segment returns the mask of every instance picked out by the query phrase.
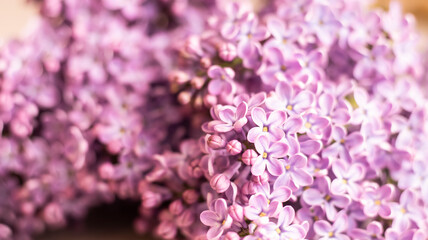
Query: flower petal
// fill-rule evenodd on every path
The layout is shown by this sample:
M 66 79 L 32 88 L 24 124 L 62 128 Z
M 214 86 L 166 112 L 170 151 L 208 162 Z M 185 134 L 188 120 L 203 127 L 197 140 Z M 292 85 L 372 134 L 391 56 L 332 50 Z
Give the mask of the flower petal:
M 200 219 L 203 224 L 209 226 L 215 226 L 220 223 L 218 222 L 221 220 L 219 216 L 214 212 L 209 210 L 205 210 L 207 211 L 203 211 L 200 216 Z
M 307 190 L 303 192 L 302 197 L 304 201 L 308 204 L 313 206 L 317 206 L 321 205 L 324 201 L 323 197 L 320 192 L 316 189 L 307 189 Z
M 256 107 L 252 110 L 251 115 L 252 119 L 255 124 L 260 127 L 264 127 L 265 123 L 267 122 L 266 115 L 266 114 L 263 108 L 257 107 Z

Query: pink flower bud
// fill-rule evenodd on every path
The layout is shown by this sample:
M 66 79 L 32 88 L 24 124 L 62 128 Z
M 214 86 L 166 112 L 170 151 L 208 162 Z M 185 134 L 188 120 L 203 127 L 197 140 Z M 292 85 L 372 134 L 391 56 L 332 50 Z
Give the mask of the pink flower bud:
M 65 220 L 63 212 L 61 208 L 58 204 L 54 203 L 50 203 L 44 208 L 43 213 L 43 220 L 49 225 L 56 227 L 60 227 L 65 225 Z
M 158 226 L 155 233 L 163 239 L 175 239 L 177 232 L 177 228 L 173 222 L 169 221 L 162 221 Z
M 134 228 L 137 233 L 142 235 L 148 233 L 150 231 L 149 224 L 144 220 L 140 218 L 139 218 L 135 220 L 133 226 L 134 224 Z
M 34 204 L 30 202 L 23 202 L 20 207 L 21 211 L 24 215 L 30 215 L 34 214 L 35 208 Z
M 261 184 L 267 183 L 269 179 L 269 176 L 267 172 L 266 171 L 264 172 L 260 175 L 258 176 L 254 176 L 254 174 L 251 178 L 251 179 L 254 183 Z
M 231 61 L 237 56 L 237 52 L 236 48 L 233 44 L 229 43 L 225 43 L 220 46 L 219 54 L 220 58 L 221 58 L 226 61 Z
M 193 77 L 191 80 L 191 82 L 192 86 L 196 89 L 201 89 L 203 86 L 205 82 L 205 79 L 201 77 Z
M 60 14 L 62 9 L 62 5 L 60 1 L 52 0 L 48 0 L 43 2 L 42 10 L 45 15 L 49 17 L 56 17 Z
M 239 222 L 243 222 L 245 220 L 244 217 L 244 209 L 241 205 L 237 204 L 233 204 L 235 205 L 231 205 L 228 210 L 229 214 L 232 218 L 234 221 Z
M 242 186 L 241 190 L 244 195 L 252 195 L 256 193 L 255 189 L 254 188 L 254 184 L 251 182 L 247 182 Z
M 243 162 L 247 165 L 253 165 L 256 160 L 256 159 L 258 156 L 258 154 L 252 149 L 247 149 L 242 155 L 242 162 Z
M 226 234 L 223 239 L 226 240 L 239 240 L 241 239 L 239 235 L 237 234 L 239 233 L 233 232 L 230 232 L 226 233 Z
M 226 176 L 223 174 L 216 174 L 211 178 L 210 183 L 211 187 L 216 191 L 219 193 L 223 193 L 224 192 L 229 188 L 230 184 L 230 179 Z
M 190 103 L 192 96 L 190 92 L 184 91 L 182 92 L 178 95 L 178 100 L 180 104 L 185 105 L 189 103 Z
M 162 201 L 162 198 L 160 194 L 152 191 L 147 191 L 143 193 L 142 198 L 142 204 L 144 208 L 153 208 L 160 205 Z
M 0 224 L 0 239 L 10 239 L 12 237 L 12 233 L 11 229 L 7 226 L 3 224 Z
M 203 57 L 200 61 L 200 64 L 202 67 L 207 69 L 208 68 L 212 65 L 211 59 L 207 57 Z
M 194 212 L 190 209 L 188 209 L 183 212 L 183 213 L 178 216 L 177 221 L 177 225 L 180 227 L 188 227 L 192 224 L 193 224 L 195 220 L 195 216 Z
M 186 53 L 195 56 L 202 56 L 204 53 L 201 46 L 201 39 L 197 36 L 193 35 L 188 38 L 185 45 L 185 49 Z
M 109 162 L 104 162 L 106 163 L 101 164 L 98 170 L 99 174 L 102 179 L 112 179 L 114 177 L 115 169 L 113 165 Z
M 207 143 L 209 147 L 216 150 L 217 149 L 223 148 L 226 144 L 226 143 L 223 138 L 218 135 L 212 135 L 208 138 L 208 142 Z
M 169 81 L 172 83 L 183 84 L 189 81 L 189 77 L 187 73 L 180 71 L 176 71 L 172 73 L 171 73 L 169 77 Z
M 194 159 L 196 160 L 191 161 L 188 167 L 188 173 L 195 178 L 198 178 L 202 176 L 203 175 L 203 171 L 200 166 L 200 160 L 198 159 Z
M 178 215 L 183 212 L 183 208 L 184 209 L 182 201 L 180 199 L 173 201 L 169 206 L 169 210 L 171 214 L 176 215 Z
M 203 100 L 202 96 L 199 95 L 195 97 L 194 104 L 195 109 L 199 109 L 203 108 L 204 104 L 207 104 L 204 102 L 204 98 Z
M 204 104 L 209 107 L 213 106 L 217 104 L 217 97 L 210 94 L 206 94 L 203 99 Z
M 189 189 L 184 191 L 182 197 L 184 201 L 188 204 L 192 204 L 196 202 L 199 198 L 199 194 L 194 190 L 193 189 Z
M 227 150 L 229 154 L 233 155 L 237 155 L 237 154 L 241 153 L 242 149 L 242 144 L 237 140 L 233 140 L 229 141 L 226 147 Z

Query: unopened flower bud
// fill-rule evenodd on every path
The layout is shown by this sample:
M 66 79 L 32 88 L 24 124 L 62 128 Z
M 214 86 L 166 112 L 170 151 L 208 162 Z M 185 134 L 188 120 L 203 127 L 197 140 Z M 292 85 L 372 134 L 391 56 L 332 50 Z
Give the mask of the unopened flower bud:
M 106 163 L 101 164 L 98 170 L 99 174 L 102 179 L 112 179 L 114 177 L 115 169 L 113 165 L 109 162 L 104 162 Z
M 269 179 L 269 176 L 267 172 L 266 171 L 264 172 L 260 175 L 258 176 L 254 176 L 254 174 L 251 178 L 251 179 L 254 183 L 261 184 L 267 183 Z
M 58 204 L 54 203 L 50 203 L 44 208 L 43 213 L 43 218 L 45 222 L 49 225 L 56 227 L 60 227 L 64 225 L 65 225 L 65 220 L 63 212 L 61 208 Z
M 232 218 L 233 220 L 237 222 L 241 222 L 245 221 L 244 216 L 244 209 L 241 205 L 237 204 L 233 204 L 235 205 L 231 205 L 228 210 L 229 214 Z
M 35 209 L 36 209 L 33 203 L 29 202 L 23 202 L 20 207 L 21 211 L 24 215 L 30 215 L 34 214 Z
M 200 64 L 202 67 L 207 69 L 208 68 L 212 65 L 211 59 L 207 57 L 203 57 L 200 61 Z
M 256 160 L 258 156 L 258 155 L 255 150 L 251 149 L 247 149 L 242 155 L 242 162 L 243 162 L 247 165 L 253 165 Z
M 190 55 L 197 56 L 201 56 L 203 55 L 203 51 L 201 45 L 201 40 L 198 36 L 194 35 L 192 36 L 191 36 L 186 40 L 185 49 L 186 53 Z
M 223 174 L 216 174 L 211 178 L 210 183 L 211 187 L 216 191 L 219 193 L 223 193 L 224 192 L 229 188 L 230 184 L 230 179 L 226 176 Z
M 184 209 L 182 201 L 180 199 L 173 201 L 169 206 L 169 210 L 171 214 L 176 215 L 178 215 L 183 212 L 183 208 Z
M 192 224 L 194 223 L 195 219 L 195 215 L 192 209 L 188 209 L 184 211 L 183 212 L 183 213 L 178 216 L 177 221 L 177 225 L 180 227 L 188 227 Z
M 176 71 L 172 73 L 171 73 L 169 77 L 170 82 L 173 83 L 181 84 L 185 83 L 189 81 L 189 77 L 187 73 L 180 71 Z
M 11 229 L 7 226 L 3 224 L 0 224 L 0 239 L 10 239 L 12 235 L 12 233 Z
M 188 173 L 195 178 L 198 178 L 202 176 L 203 175 L 203 171 L 200 166 L 200 162 L 199 159 L 194 159 L 196 160 L 191 161 L 188 167 Z
M 144 208 L 153 208 L 157 206 L 162 202 L 162 198 L 160 194 L 152 191 L 147 191 L 143 193 L 142 198 L 142 204 Z
M 242 149 L 242 144 L 237 140 L 233 140 L 229 141 L 226 147 L 227 150 L 229 154 L 233 155 L 237 155 L 237 154 L 241 153 Z
M 191 83 L 194 88 L 197 89 L 201 89 L 205 82 L 205 79 L 201 77 L 196 77 L 198 76 L 194 77 L 191 79 Z
M 149 230 L 150 232 L 149 224 L 144 220 L 140 218 L 139 218 L 135 220 L 133 225 L 135 230 L 138 234 L 146 234 Z
M 247 182 L 242 186 L 241 190 L 244 195 L 252 195 L 256 193 L 255 189 L 254 188 L 254 184 L 251 182 Z
M 209 147 L 215 150 L 218 149 L 225 147 L 226 143 L 223 138 L 218 135 L 212 135 L 208 138 L 208 142 L 207 143 Z
M 48 16 L 53 18 L 58 16 L 61 12 L 62 8 L 62 5 L 60 1 L 50 0 L 46 0 L 48 1 L 43 1 L 42 10 L 44 15 Z
M 180 104 L 185 105 L 189 103 L 190 103 L 192 96 L 190 92 L 184 91 L 182 92 L 178 95 L 178 100 Z
M 225 43 L 220 46 L 219 54 L 220 58 L 221 58 L 226 61 L 231 61 L 237 56 L 237 52 L 236 48 L 233 44 L 229 43 Z
M 203 99 L 204 104 L 208 107 L 209 107 L 213 106 L 217 104 L 217 97 L 210 94 L 206 94 Z
M 229 231 L 231 232 L 226 233 L 226 234 L 223 239 L 226 240 L 239 240 L 242 238 L 237 234 L 239 233 L 233 232 Z
M 155 233 L 163 239 L 175 239 L 177 232 L 177 228 L 173 222 L 169 221 L 162 221 L 158 226 Z
M 199 194 L 194 190 L 193 189 L 189 189 L 184 191 L 182 197 L 184 201 L 188 204 L 192 204 L 196 202 L 199 198 Z

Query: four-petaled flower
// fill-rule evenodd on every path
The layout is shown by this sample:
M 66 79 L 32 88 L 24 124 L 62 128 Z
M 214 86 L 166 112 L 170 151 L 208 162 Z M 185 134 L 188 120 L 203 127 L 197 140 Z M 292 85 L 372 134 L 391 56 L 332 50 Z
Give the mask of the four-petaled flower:
M 218 95 L 223 94 L 228 95 L 234 92 L 235 90 L 235 86 L 233 82 L 233 80 L 235 76 L 235 72 L 230 68 L 223 68 L 219 66 L 215 65 L 210 67 L 207 74 L 211 79 L 208 85 L 208 92 L 213 95 Z
M 307 159 L 304 155 L 300 154 L 296 154 L 292 156 L 284 159 L 285 170 L 283 174 L 278 177 L 274 184 L 275 187 L 285 186 L 289 186 L 292 190 L 296 190 L 302 186 L 310 186 L 313 182 L 313 178 L 305 169 L 307 166 Z
M 272 143 L 266 136 L 261 136 L 256 139 L 255 144 L 256 151 L 260 154 L 257 158 L 254 164 L 251 169 L 251 174 L 258 176 L 262 174 L 267 167 L 268 172 L 273 175 L 277 176 L 281 175 L 284 171 L 284 167 L 283 162 L 278 159 L 285 157 L 289 149 L 288 145 L 282 142 L 276 142 Z
M 346 232 L 348 228 L 348 221 L 347 216 L 345 212 L 340 212 L 334 220 L 333 226 L 328 222 L 324 220 L 320 220 L 314 223 L 314 229 L 316 233 L 320 238 L 318 239 L 320 240 L 351 240 L 348 236 L 343 233 Z
M 230 228 L 233 222 L 233 220 L 228 213 L 228 209 L 227 204 L 225 200 L 221 198 L 215 200 L 213 204 L 212 209 L 204 211 L 200 214 L 200 219 L 202 223 L 210 227 L 207 233 L 207 237 L 210 239 L 219 239 L 225 230 Z
M 316 180 L 318 188 L 310 188 L 304 191 L 302 195 L 302 199 L 308 204 L 315 206 L 321 206 L 324 208 L 328 220 L 332 221 L 336 218 L 337 212 L 336 207 L 341 208 L 345 208 L 351 203 L 351 199 L 346 195 L 334 194 L 330 192 L 330 179 L 327 177 L 321 177 Z
M 269 109 L 276 110 L 284 110 L 291 115 L 300 114 L 311 108 L 313 103 L 314 103 L 315 97 L 313 93 L 307 90 L 302 90 L 297 92 L 297 90 L 293 88 L 293 86 L 286 82 L 281 82 L 277 84 L 275 90 L 275 94 L 266 100 L 266 105 Z
M 272 111 L 267 117 L 265 110 L 259 107 L 257 107 L 252 110 L 251 115 L 253 121 L 257 126 L 250 129 L 248 133 L 247 139 L 251 142 L 255 142 L 258 137 L 264 135 L 268 137 L 272 141 L 278 141 L 282 139 L 285 135 L 284 131 L 282 130 L 282 126 L 286 120 L 286 113 L 282 111 Z
M 384 218 L 390 218 L 392 213 L 392 206 L 390 202 L 393 196 L 394 187 L 390 184 L 386 184 L 379 188 L 375 188 L 371 186 L 366 188 L 363 193 L 360 200 L 364 207 L 364 213 L 370 217 L 374 217 L 378 215 Z
M 256 194 L 251 197 L 249 201 L 249 205 L 248 206 L 244 208 L 244 212 L 245 216 L 246 217 L 251 220 L 260 222 L 265 223 L 268 221 L 269 217 L 278 217 L 278 215 L 282 208 L 282 203 L 277 201 L 271 201 L 266 198 L 267 197 L 262 194 Z

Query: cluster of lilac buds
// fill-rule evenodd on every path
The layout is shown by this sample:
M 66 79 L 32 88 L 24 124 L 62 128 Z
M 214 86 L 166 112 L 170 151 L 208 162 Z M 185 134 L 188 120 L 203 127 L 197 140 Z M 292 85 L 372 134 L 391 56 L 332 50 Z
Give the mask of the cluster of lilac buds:
M 369 0 L 272 0 L 256 10 L 248 1 L 208 0 L 60 0 L 40 0 L 42 17 L 26 40 L 9 42 L 0 49 L 0 196 L 0 239 L 26 239 L 49 228 L 65 227 L 70 218 L 82 218 L 90 207 L 103 202 L 112 202 L 116 197 L 141 203 L 134 227 L 138 233 L 154 235 L 163 239 L 220 239 L 224 240 L 293 239 L 347 239 L 428 240 L 428 120 L 427 95 L 423 86 L 425 71 L 412 16 L 403 15 L 398 3 L 392 3 L 388 11 L 369 10 Z

